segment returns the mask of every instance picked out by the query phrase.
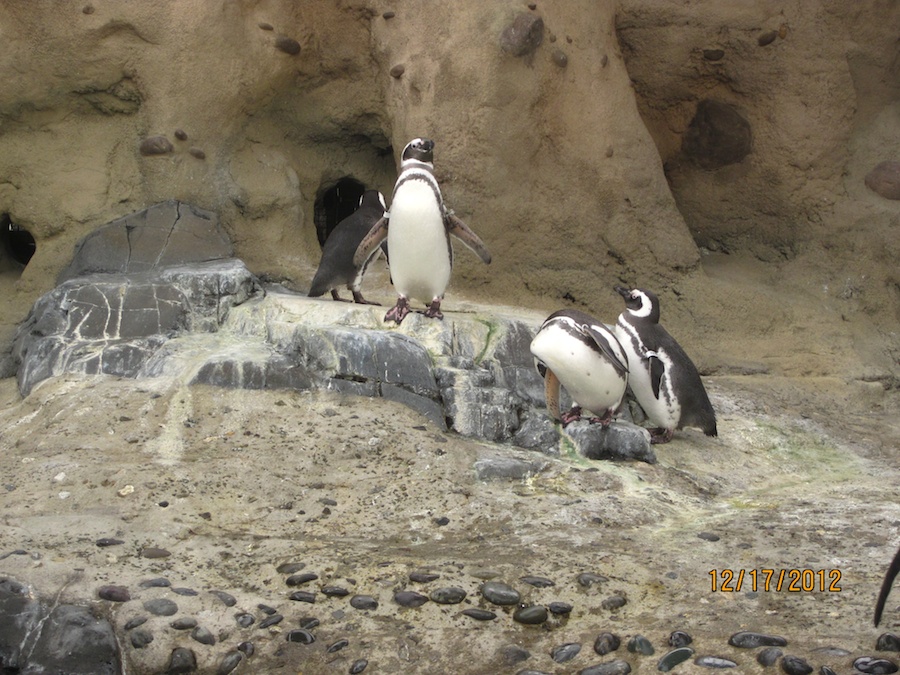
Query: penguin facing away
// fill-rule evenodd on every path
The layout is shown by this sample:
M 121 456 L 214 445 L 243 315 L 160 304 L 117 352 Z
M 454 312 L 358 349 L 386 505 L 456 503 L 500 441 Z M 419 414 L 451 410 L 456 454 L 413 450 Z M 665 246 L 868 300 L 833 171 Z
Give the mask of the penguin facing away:
M 651 429 L 651 443 L 664 443 L 671 440 L 675 430 L 688 426 L 698 427 L 708 436 L 717 436 L 716 416 L 696 367 L 681 347 L 659 322 L 660 306 L 657 296 L 648 290 L 624 288 L 616 285 L 615 290 L 623 297 L 627 309 L 619 315 L 615 332 L 627 355 L 629 370 L 629 381 L 633 394 L 656 429 Z
M 322 255 L 308 294 L 309 297 L 319 297 L 329 290 L 334 301 L 346 301 L 338 295 L 338 288 L 344 286 L 352 292 L 354 302 L 362 304 L 379 304 L 365 299 L 360 290 L 361 282 L 369 263 L 374 257 L 365 260 L 362 265 L 355 265 L 353 258 L 357 247 L 374 225 L 385 213 L 385 204 L 383 195 L 378 190 L 366 190 L 361 198 L 358 209 L 341 221 L 328 236 L 323 247 Z
M 361 266 L 378 250 L 378 246 L 386 239 L 391 271 L 391 280 L 398 294 L 397 304 L 386 313 L 384 320 L 400 324 L 410 311 L 410 298 L 420 299 L 429 306 L 424 312 L 426 317 L 443 319 L 440 306 L 450 279 L 453 253 L 450 238 L 451 233 L 474 251 L 488 265 L 491 261 L 491 256 L 481 239 L 466 225 L 449 211 L 444 204 L 438 183 L 433 174 L 433 140 L 415 138 L 406 145 L 401 156 L 400 174 L 395 184 L 389 212 L 385 213 L 359 245 L 354 256 L 354 265 Z
M 621 406 L 628 380 L 627 355 L 612 330 L 586 313 L 576 310 L 561 310 L 552 314 L 545 320 L 530 346 L 539 372 L 545 380 L 545 396 L 549 415 L 564 425 L 581 418 L 582 410 L 586 409 L 598 416 L 589 421 L 599 423 L 606 429 Z M 559 406 L 559 391 L 561 383 L 573 400 L 573 407 L 561 416 Z

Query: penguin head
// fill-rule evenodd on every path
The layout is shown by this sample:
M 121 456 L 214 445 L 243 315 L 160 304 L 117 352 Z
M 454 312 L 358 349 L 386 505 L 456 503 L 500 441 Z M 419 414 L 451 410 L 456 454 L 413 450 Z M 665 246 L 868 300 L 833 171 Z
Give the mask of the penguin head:
M 433 156 L 434 142 L 429 139 L 416 138 L 409 142 L 405 147 L 401 156 L 401 164 L 405 163 L 410 160 L 431 164 L 433 163 Z
M 625 302 L 626 308 L 630 315 L 636 318 L 646 319 L 653 323 L 658 323 L 660 315 L 660 305 L 657 296 L 651 291 L 637 288 L 629 289 L 616 285 L 615 289 L 623 298 Z

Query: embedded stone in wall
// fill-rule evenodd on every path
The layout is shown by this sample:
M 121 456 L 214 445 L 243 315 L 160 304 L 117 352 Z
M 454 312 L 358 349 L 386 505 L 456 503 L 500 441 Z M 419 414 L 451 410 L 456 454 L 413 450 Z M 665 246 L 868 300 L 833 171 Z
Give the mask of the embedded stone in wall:
M 514 56 L 524 56 L 532 53 L 542 44 L 544 29 L 544 24 L 541 17 L 533 13 L 523 12 L 518 14 L 512 23 L 501 33 L 500 46 L 504 51 Z
M 865 176 L 865 183 L 867 187 L 879 195 L 887 199 L 896 200 L 900 200 L 900 161 L 889 160 L 880 162 Z

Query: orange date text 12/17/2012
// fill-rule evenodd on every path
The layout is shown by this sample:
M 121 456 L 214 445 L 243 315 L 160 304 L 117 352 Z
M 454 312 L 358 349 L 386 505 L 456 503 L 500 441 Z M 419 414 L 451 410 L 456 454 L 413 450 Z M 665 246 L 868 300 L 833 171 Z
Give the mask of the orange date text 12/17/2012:
M 727 569 L 709 571 L 712 592 L 739 592 L 743 590 L 769 592 L 840 592 L 841 571 L 837 569 L 735 569 Z

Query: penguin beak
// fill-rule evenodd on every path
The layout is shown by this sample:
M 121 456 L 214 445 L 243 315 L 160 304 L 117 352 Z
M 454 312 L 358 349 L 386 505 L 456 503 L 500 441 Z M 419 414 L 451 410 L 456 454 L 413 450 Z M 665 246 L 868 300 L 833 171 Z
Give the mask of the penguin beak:
M 627 301 L 631 299 L 630 294 L 631 296 L 631 290 L 620 286 L 614 286 L 614 290 L 619 294 Z

